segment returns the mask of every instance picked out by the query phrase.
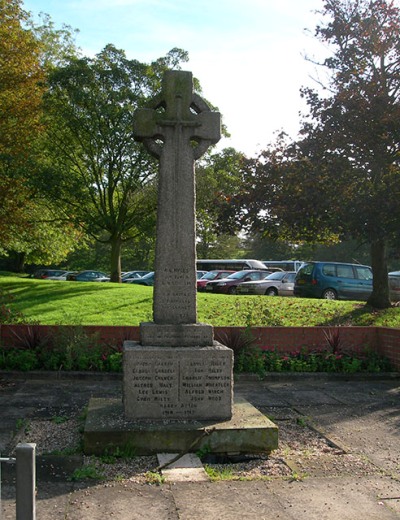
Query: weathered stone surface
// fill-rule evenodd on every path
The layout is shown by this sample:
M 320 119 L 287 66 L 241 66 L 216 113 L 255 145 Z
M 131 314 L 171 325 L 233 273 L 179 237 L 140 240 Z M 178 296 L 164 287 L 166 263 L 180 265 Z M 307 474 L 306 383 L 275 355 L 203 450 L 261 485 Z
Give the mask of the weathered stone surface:
M 239 398 L 235 398 L 232 418 L 227 421 L 173 421 L 169 420 L 159 421 L 130 421 L 123 418 L 123 405 L 120 399 L 112 398 L 92 398 L 89 403 L 84 432 L 84 450 L 86 454 L 94 454 L 99 455 L 110 449 L 131 447 L 139 455 L 149 455 L 163 452 L 170 453 L 195 452 L 200 449 L 206 449 L 209 453 L 228 454 L 268 453 L 278 447 L 278 427 L 246 400 Z
M 150 108 L 140 109 L 135 112 L 134 129 L 135 138 L 143 142 L 148 150 L 159 159 L 159 176 L 154 293 L 153 309 L 154 321 L 158 324 L 193 324 L 197 322 L 196 291 L 196 250 L 195 227 L 195 182 L 194 161 L 202 155 L 212 143 L 216 143 L 220 138 L 221 126 L 219 113 L 211 112 L 207 104 L 193 92 L 193 80 L 191 72 L 181 71 L 167 71 L 164 75 L 161 94 L 153 99 Z
M 184 347 L 168 348 L 156 346 L 144 346 L 139 343 L 130 341 L 124 343 L 124 407 L 126 417 L 130 419 L 140 419 L 219 420 L 230 419 L 232 415 L 233 397 L 233 351 L 215 341 L 213 346 L 201 347 Z
M 161 325 L 150 322 L 140 324 L 140 341 L 143 346 L 163 346 L 167 347 L 184 346 L 209 346 L 213 344 L 213 326 L 199 323 L 193 324 L 183 324 L 177 325 L 169 324 Z

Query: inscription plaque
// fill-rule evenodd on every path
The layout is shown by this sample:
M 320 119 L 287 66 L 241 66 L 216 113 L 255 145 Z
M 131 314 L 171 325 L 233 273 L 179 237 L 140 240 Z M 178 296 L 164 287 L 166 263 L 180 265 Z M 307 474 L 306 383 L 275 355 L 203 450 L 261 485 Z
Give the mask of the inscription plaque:
M 229 419 L 232 415 L 233 397 L 232 373 L 233 357 L 232 350 L 216 342 L 211 347 L 187 347 L 168 349 L 161 347 L 145 347 L 136 342 L 127 341 L 124 345 L 124 399 L 125 413 L 128 418 L 143 419 L 159 419 L 200 420 L 204 419 L 221 420 Z

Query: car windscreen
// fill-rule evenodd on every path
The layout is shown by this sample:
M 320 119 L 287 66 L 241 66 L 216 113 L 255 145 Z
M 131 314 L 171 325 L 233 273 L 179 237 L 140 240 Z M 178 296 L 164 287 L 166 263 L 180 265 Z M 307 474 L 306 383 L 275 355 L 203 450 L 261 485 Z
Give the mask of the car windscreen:
M 249 272 L 250 271 L 240 271 L 233 273 L 225 278 L 229 279 L 240 279 L 246 276 Z
M 265 281 L 270 280 L 281 280 L 286 274 L 287 273 L 283 271 L 281 272 L 278 271 L 278 272 L 273 273 L 269 275 L 264 279 Z

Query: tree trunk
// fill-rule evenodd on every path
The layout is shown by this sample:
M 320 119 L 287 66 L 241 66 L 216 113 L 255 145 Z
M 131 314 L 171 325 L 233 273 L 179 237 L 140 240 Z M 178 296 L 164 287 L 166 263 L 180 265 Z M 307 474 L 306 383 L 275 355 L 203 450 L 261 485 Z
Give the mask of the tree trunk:
M 12 251 L 9 255 L 9 267 L 11 271 L 18 273 L 24 273 L 25 271 L 25 264 L 26 254 L 27 253 L 23 252 Z
M 382 237 L 371 241 L 371 262 L 373 274 L 373 290 L 367 302 L 367 304 L 379 309 L 389 308 L 391 304 L 389 296 L 388 271 L 387 267 L 386 244 L 385 240 Z
M 113 282 L 121 283 L 121 245 L 122 243 L 120 235 L 115 237 L 111 237 L 110 241 L 111 245 L 111 270 L 110 281 Z

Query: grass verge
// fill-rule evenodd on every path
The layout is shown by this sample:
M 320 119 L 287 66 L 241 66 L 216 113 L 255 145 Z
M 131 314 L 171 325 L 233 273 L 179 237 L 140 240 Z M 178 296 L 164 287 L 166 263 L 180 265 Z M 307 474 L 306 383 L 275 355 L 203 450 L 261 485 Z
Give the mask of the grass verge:
M 153 291 L 151 287 L 125 284 L 103 283 L 63 282 L 25 278 L 14 276 L 0 275 L 0 290 L 5 289 L 12 297 L 10 307 L 20 312 L 29 320 L 39 324 L 50 325 L 60 324 L 69 325 L 104 325 L 135 326 L 142 322 L 151 320 Z M 296 326 L 347 325 L 400 327 L 400 307 L 395 307 L 380 311 L 368 307 L 363 302 L 345 301 L 331 301 L 284 297 L 215 295 L 198 293 L 198 321 L 208 323 L 215 326 Z

